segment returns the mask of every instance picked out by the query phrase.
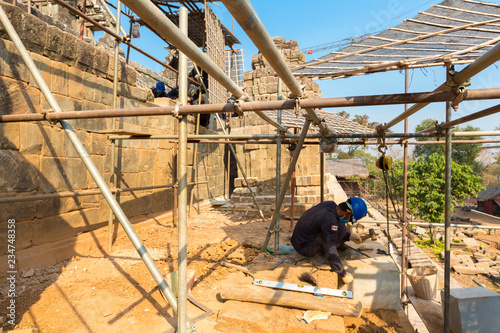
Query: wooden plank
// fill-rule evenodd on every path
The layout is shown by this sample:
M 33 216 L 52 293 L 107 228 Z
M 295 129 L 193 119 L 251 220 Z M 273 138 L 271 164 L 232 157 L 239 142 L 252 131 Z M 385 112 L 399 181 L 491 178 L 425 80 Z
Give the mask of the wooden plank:
M 443 333 L 444 322 L 442 310 L 441 306 L 437 302 L 433 300 L 427 300 L 421 299 L 416 296 L 414 291 L 412 287 L 408 286 L 406 290 L 408 296 L 411 302 L 430 333 Z
M 318 310 L 333 313 L 331 314 L 342 316 L 360 317 L 362 312 L 362 306 L 361 302 L 344 298 L 324 297 L 319 297 L 303 293 L 287 291 L 280 291 L 273 289 L 264 288 L 255 286 L 227 284 L 222 287 L 220 294 L 222 299 L 234 300 L 257 303 L 275 305 L 295 308 L 307 310 Z

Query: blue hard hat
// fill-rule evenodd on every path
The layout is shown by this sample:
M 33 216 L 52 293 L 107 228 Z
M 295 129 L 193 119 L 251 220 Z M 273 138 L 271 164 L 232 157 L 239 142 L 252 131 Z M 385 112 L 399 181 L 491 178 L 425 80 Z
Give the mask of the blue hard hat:
M 156 87 L 157 91 L 160 93 L 166 92 L 165 91 L 165 87 L 164 83 L 160 81 L 161 82 L 157 82 Z
M 361 198 L 355 197 L 350 197 L 346 202 L 348 206 L 351 210 L 353 215 L 353 219 L 358 220 L 366 216 L 367 214 L 367 207 L 365 202 Z

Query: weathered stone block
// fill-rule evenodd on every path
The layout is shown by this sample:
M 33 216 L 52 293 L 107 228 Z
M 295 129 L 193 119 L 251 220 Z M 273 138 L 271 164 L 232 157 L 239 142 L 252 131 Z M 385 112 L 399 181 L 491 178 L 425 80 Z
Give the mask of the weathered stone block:
M 63 31 L 56 27 L 48 25 L 47 28 L 46 38 L 44 50 L 43 54 L 47 57 L 55 61 L 61 61 L 61 54 L 63 49 L 64 35 Z
M 91 73 L 93 72 L 94 58 L 95 50 L 96 50 L 93 46 L 88 43 L 81 40 L 77 40 L 78 45 L 77 56 L 77 60 L 76 67 L 84 71 Z
M 13 43 L 7 40 L 0 39 L 0 65 L 1 75 L 26 82 L 29 82 L 30 74 L 27 67 L 21 57 L 18 53 Z
M 87 185 L 87 172 L 81 160 L 76 158 L 59 158 L 45 157 L 41 159 L 41 171 L 45 177 L 44 182 L 44 187 L 46 192 L 55 191 L 66 191 L 76 189 L 84 189 Z
M 78 51 L 79 40 L 74 36 L 68 33 L 63 32 L 63 41 L 61 53 L 61 60 L 65 63 L 71 66 L 76 65 L 78 57 L 79 52 Z
M 39 190 L 39 183 L 41 176 L 37 170 L 33 168 L 29 162 L 17 151 L 13 150 L 0 150 L 0 165 L 3 165 L 0 169 L 0 186 L 1 192 L 24 192 Z
M 84 98 L 83 72 L 77 68 L 73 67 L 68 67 L 68 93 L 69 97 L 75 98 L 80 100 Z
M 118 86 L 118 95 L 125 98 L 132 98 L 132 87 L 129 85 L 125 83 L 121 82 Z
M 41 125 L 32 123 L 22 123 L 18 126 L 20 126 L 20 130 L 22 134 L 20 137 L 20 142 L 19 149 L 21 153 L 26 154 L 40 154 L 42 149 L 44 139 L 42 133 L 43 130 Z
M 110 57 L 109 53 L 103 50 L 96 48 L 95 48 L 94 52 L 93 64 L 94 74 L 98 76 L 99 77 L 106 77 L 107 74 L 110 61 Z
M 51 64 L 52 71 L 51 76 L 50 87 L 52 92 L 60 94 L 68 97 L 69 81 L 69 66 L 63 63 L 52 61 Z
M 132 66 L 126 65 L 125 66 L 125 73 L 124 71 L 125 76 L 124 78 L 122 73 L 121 81 L 122 81 L 131 86 L 136 86 L 137 82 L 137 71 Z
M 97 100 L 97 77 L 94 75 L 90 73 L 83 73 L 83 85 L 84 89 L 83 96 L 86 100 L 94 102 Z
M 96 102 L 104 104 L 108 106 L 112 106 L 113 102 L 113 86 L 112 82 L 102 78 L 98 78 L 97 83 L 97 90 L 96 95 L 97 93 Z
M 24 28 L 20 37 L 24 45 L 28 50 L 39 54 L 43 54 L 45 46 L 47 31 L 47 27 L 46 23 L 34 16 L 23 12 Z
M 10 21 L 16 31 L 23 31 L 24 27 L 24 18 L 23 11 L 19 8 L 5 2 L 2 2 L 1 5 Z M 0 38 L 5 39 L 10 39 L 9 36 L 3 26 L 4 25 L 0 25 Z
M 20 139 L 20 123 L 0 123 L 0 149 L 19 149 Z

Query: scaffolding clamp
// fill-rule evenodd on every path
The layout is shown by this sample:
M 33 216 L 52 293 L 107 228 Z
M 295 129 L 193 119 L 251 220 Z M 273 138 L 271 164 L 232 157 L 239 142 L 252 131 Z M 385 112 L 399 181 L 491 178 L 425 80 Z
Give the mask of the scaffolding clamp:
M 243 112 L 241 107 L 241 103 L 244 102 L 249 101 L 250 99 L 250 97 L 245 92 L 245 94 L 235 100 L 234 104 L 235 108 L 235 112 L 237 113 L 239 117 L 241 117 L 243 116 Z M 234 99 L 234 96 L 233 97 Z
M 182 118 L 181 117 L 179 114 L 179 109 L 181 102 L 179 101 L 177 101 L 174 107 L 174 108 L 173 112 L 172 110 L 173 116 L 174 117 L 178 119 Z
M 52 126 L 57 124 L 57 121 L 54 121 L 50 119 L 50 114 L 54 112 L 54 109 L 48 109 L 44 110 L 41 110 L 41 114 L 45 117 L 43 118 L 48 121 Z
M 294 108 L 296 117 L 298 118 L 300 113 L 300 97 L 295 97 L 295 106 Z

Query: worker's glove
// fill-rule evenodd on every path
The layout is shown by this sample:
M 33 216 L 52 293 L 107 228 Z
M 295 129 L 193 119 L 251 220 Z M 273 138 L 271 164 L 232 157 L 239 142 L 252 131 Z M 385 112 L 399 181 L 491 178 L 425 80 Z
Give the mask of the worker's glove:
M 343 283 L 347 285 L 348 284 L 350 284 L 353 280 L 353 275 L 347 272 L 346 271 L 346 276 L 345 274 L 342 278 Z
M 361 244 L 363 241 L 360 235 L 358 234 L 351 233 L 349 241 L 350 240 L 357 244 Z

